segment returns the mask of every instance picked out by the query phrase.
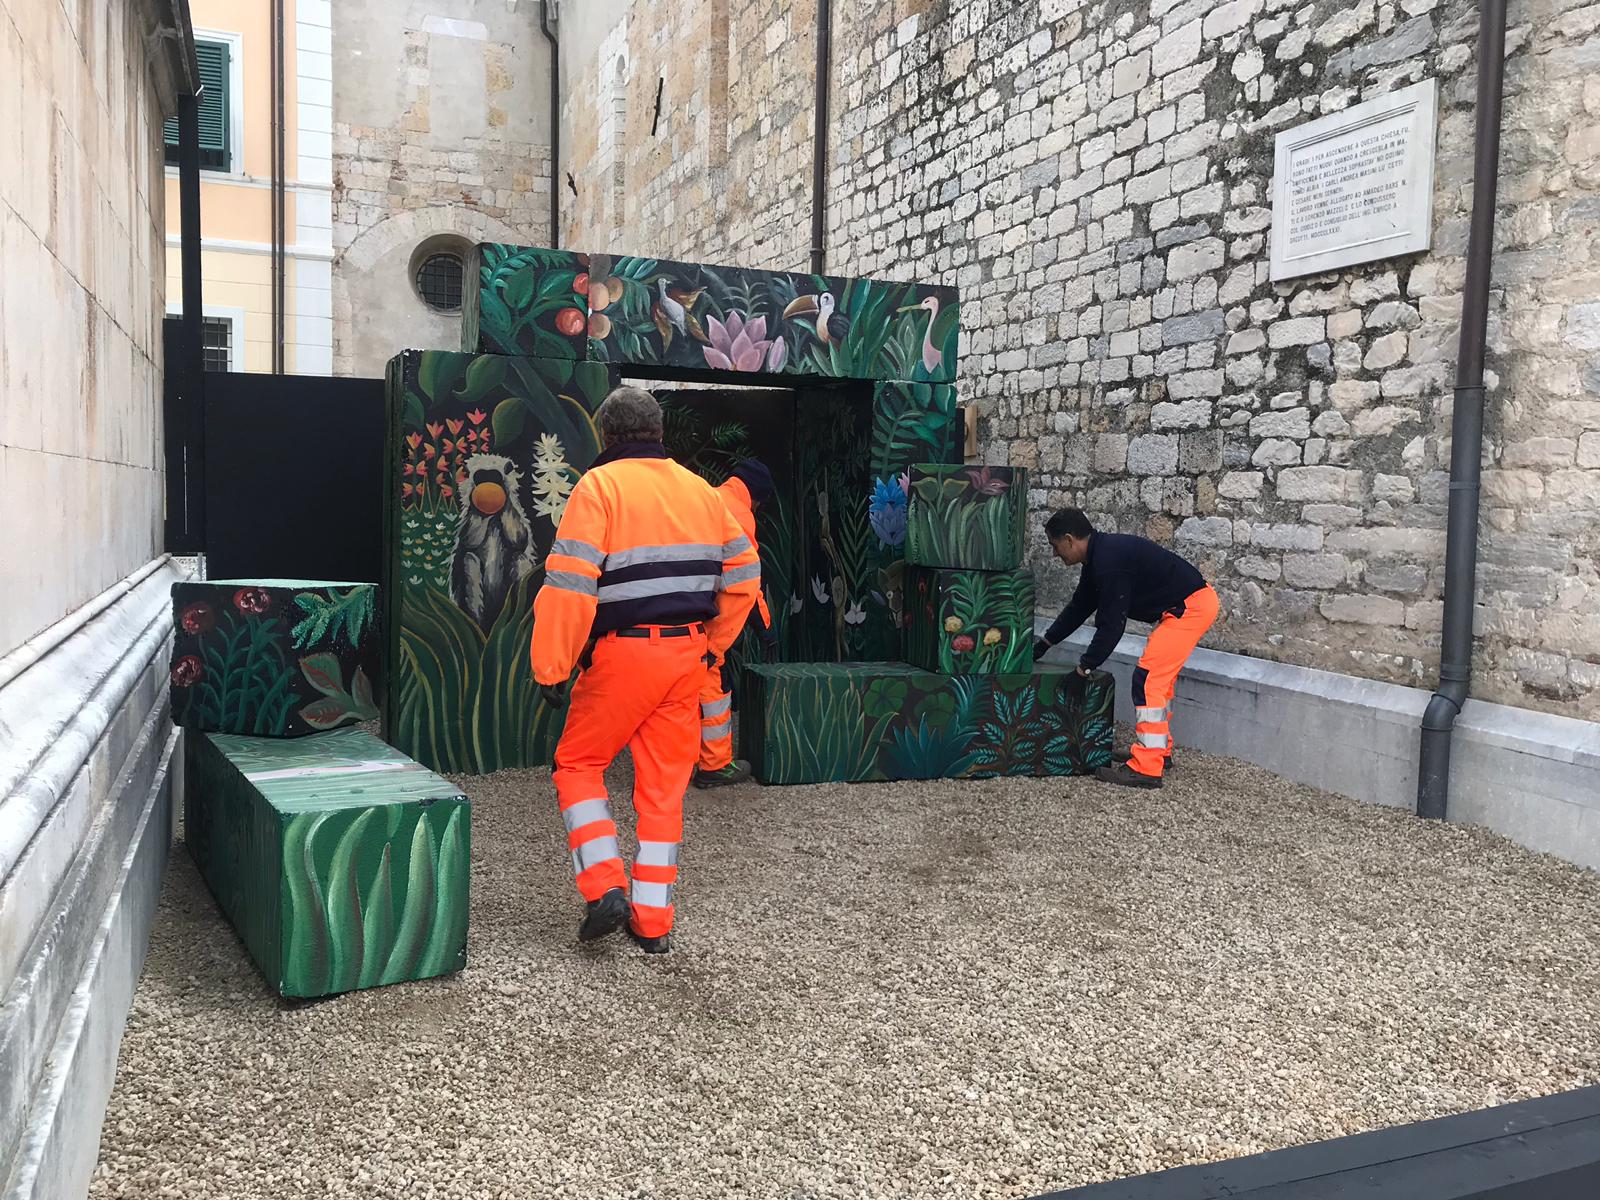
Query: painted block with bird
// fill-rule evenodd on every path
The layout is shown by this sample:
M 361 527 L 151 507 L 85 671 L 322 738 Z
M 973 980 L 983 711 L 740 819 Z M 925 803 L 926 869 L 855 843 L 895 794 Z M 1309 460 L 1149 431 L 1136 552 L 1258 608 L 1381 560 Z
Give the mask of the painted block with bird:
M 1026 546 L 1027 474 L 1024 468 L 926 463 L 912 466 L 909 477 L 906 549 L 907 562 L 913 565 L 980 570 L 1013 570 L 1022 564 Z

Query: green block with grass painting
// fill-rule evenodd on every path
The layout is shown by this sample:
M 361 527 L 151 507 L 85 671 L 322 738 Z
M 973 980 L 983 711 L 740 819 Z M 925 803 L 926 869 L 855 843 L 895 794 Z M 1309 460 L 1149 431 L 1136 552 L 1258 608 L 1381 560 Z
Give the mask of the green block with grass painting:
M 906 545 L 906 561 L 912 565 L 979 570 L 1008 571 L 1021 566 L 1025 552 L 1027 505 L 1026 469 L 983 466 L 954 466 L 928 463 L 910 468 Z
M 906 572 L 906 603 L 907 607 L 906 660 L 921 669 L 950 674 L 1023 674 L 1032 669 L 1034 586 L 1031 570 L 987 571 L 909 566 Z
M 1019 674 L 945 675 L 897 663 L 786 663 L 749 666 L 744 673 L 739 732 L 740 753 L 763 784 L 785 784 L 1032 775 L 1086 774 L 1111 762 L 1114 681 L 1107 672 L 1079 676 L 1073 668 L 1042 665 Z
M 214 896 L 272 987 L 285 997 L 311 997 L 452 973 L 465 966 L 469 892 L 470 806 L 456 786 L 361 730 L 347 729 L 290 740 L 192 732 L 185 742 L 185 837 L 191 853 Z

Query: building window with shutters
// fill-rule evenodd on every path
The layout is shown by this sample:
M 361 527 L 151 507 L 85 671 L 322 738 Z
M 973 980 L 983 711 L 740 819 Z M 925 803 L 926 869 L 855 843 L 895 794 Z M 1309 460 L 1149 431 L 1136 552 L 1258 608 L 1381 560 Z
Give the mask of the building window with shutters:
M 239 64 L 238 45 L 232 40 L 209 40 L 197 35 L 195 45 L 203 93 L 198 114 L 199 136 L 199 165 L 204 170 L 234 173 L 239 153 L 235 107 L 238 101 L 235 72 Z M 179 165 L 179 131 L 177 118 L 168 118 L 165 125 L 166 162 L 171 165 Z

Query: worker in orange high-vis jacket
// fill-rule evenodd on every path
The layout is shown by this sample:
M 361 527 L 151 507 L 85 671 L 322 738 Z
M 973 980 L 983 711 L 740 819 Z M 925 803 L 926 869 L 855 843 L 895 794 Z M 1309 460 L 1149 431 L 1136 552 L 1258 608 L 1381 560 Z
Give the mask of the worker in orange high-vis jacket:
M 1136 722 L 1134 741 L 1126 760 L 1098 769 L 1097 778 L 1124 786 L 1158 788 L 1171 761 L 1170 705 L 1178 673 L 1220 612 L 1219 597 L 1191 563 L 1154 542 L 1138 536 L 1098 532 L 1080 509 L 1065 509 L 1052 514 L 1045 527 L 1054 552 L 1065 563 L 1082 566 L 1079 584 L 1065 609 L 1034 647 L 1036 661 L 1094 614 L 1096 633 L 1078 663 L 1080 675 L 1096 670 L 1119 644 L 1129 618 L 1153 624 L 1131 681 Z
M 708 662 L 721 657 L 742 628 L 760 590 L 760 565 L 754 547 L 713 488 L 666 456 L 660 406 L 648 392 L 624 386 L 611 392 L 596 414 L 605 449 L 572 490 L 545 565 L 545 580 L 535 600 L 531 655 L 533 675 L 548 703 L 571 706 L 556 750 L 553 777 L 580 893 L 588 903 L 579 938 L 591 942 L 625 926 L 647 953 L 665 953 L 673 922 L 683 800 L 700 744 L 699 696 Z M 625 745 L 633 754 L 637 847 L 630 885 L 611 812 L 603 774 Z
M 693 776 L 695 787 L 708 788 L 739 783 L 750 777 L 750 764 L 733 758 L 732 695 L 726 679 L 726 661 L 719 659 L 708 667 L 700 695 L 701 743 L 698 764 Z M 768 468 L 758 460 L 748 459 L 736 464 L 730 478 L 717 489 L 729 511 L 759 553 L 755 512 L 774 492 L 774 483 Z M 771 630 L 772 620 L 764 596 L 758 594 L 756 608 L 763 630 Z

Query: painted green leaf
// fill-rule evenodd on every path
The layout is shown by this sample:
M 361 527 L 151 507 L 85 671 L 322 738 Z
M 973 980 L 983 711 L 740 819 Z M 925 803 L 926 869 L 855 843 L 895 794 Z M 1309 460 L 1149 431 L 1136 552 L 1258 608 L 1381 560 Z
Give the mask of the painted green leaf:
M 394 939 L 394 905 L 391 873 L 392 847 L 386 839 L 382 850 L 378 870 L 363 906 L 363 943 L 364 951 L 358 987 L 372 987 L 379 983 Z M 388 838 L 393 838 L 393 823 L 403 811 L 401 805 L 388 805 Z
M 331 949 L 329 979 L 329 991 L 350 991 L 359 985 L 363 967 L 365 925 L 362 914 L 359 887 L 359 873 L 362 842 L 377 818 L 377 810 L 369 807 L 358 814 L 335 843 L 330 861 L 327 897 Z
M 303 813 L 289 820 L 285 835 L 283 864 L 288 905 L 287 922 L 290 931 L 282 981 L 298 994 L 313 995 L 325 992 L 330 958 L 329 934 L 320 877 L 313 858 L 312 847 L 317 832 L 333 813 Z
M 464 404 L 477 404 L 502 385 L 506 373 L 506 359 L 499 355 L 479 355 L 473 357 L 466 371 L 466 385 L 462 398 Z
M 374 720 L 379 714 L 375 700 L 371 683 L 362 667 L 357 666 L 352 684 L 353 711 L 360 720 Z
M 513 442 L 521 435 L 526 418 L 524 402 L 518 397 L 511 397 L 501 401 L 495 408 L 492 417 L 492 426 L 496 445 L 505 445 Z
M 322 652 L 300 659 L 300 669 L 309 683 L 325 695 L 338 697 L 345 695 L 342 677 L 342 668 L 336 655 L 328 652 Z
M 412 840 L 404 908 L 394 946 L 382 977 L 382 983 L 390 983 L 415 977 L 430 934 L 434 912 L 437 863 L 435 848 L 425 816 L 418 821 Z
M 438 872 L 439 887 L 436 894 L 432 926 L 419 974 L 429 976 L 445 973 L 456 966 L 460 948 L 465 945 L 469 912 L 469 852 L 467 808 L 458 805 L 451 813 L 442 836 Z

